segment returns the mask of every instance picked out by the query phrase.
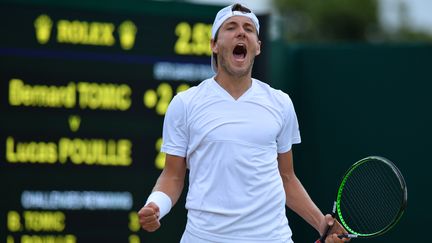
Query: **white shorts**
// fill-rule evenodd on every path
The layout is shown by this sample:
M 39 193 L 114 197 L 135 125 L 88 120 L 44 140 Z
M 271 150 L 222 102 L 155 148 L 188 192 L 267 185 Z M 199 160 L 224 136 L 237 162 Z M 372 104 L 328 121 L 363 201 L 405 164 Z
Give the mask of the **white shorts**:
M 193 234 L 186 230 L 185 230 L 180 241 L 180 243 L 251 243 L 250 241 L 244 242 L 240 242 L 237 240 L 232 242 L 230 241 L 213 241 L 206 239 L 201 238 Z M 294 243 L 291 238 L 286 242 L 282 242 L 285 243 Z M 267 241 L 257 241 L 257 243 L 265 243 L 269 241 Z M 275 243 L 281 243 L 279 242 L 272 242 Z
M 219 242 L 215 242 L 200 238 L 190 233 L 189 231 L 185 230 L 180 241 L 180 243 L 217 243 Z

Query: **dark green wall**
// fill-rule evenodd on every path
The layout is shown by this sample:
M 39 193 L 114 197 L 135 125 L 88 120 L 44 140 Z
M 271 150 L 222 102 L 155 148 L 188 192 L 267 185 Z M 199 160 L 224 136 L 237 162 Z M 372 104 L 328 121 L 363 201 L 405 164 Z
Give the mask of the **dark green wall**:
M 286 45 L 279 43 L 274 46 L 273 53 L 278 53 L 271 79 L 274 86 L 283 90 L 290 94 L 297 111 L 302 137 L 302 143 L 293 147 L 296 172 L 314 200 L 324 212 L 330 212 L 340 178 L 345 170 L 354 162 L 369 155 L 380 155 L 388 158 L 397 164 L 404 175 L 408 186 L 408 209 L 398 225 L 384 236 L 369 240 L 366 242 L 426 242 L 430 240 L 414 232 L 426 232 L 431 214 L 427 208 L 430 198 L 429 194 L 432 183 L 428 180 L 429 172 L 432 167 L 429 152 L 431 148 L 432 125 L 432 79 L 431 75 L 432 63 L 432 45 L 423 44 L 397 45 L 363 45 L 359 44 L 329 45 Z M 288 212 L 296 242 L 311 242 L 317 237 L 317 233 L 292 212 Z

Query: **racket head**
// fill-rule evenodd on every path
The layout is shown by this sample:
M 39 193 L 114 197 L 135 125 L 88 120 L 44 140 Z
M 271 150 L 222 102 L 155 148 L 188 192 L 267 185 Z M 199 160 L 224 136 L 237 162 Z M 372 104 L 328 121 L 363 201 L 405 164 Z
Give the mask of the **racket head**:
M 400 219 L 404 212 L 407 205 L 407 189 L 405 181 L 401 173 L 394 163 L 384 157 L 376 156 L 369 156 L 353 164 L 347 171 L 343 177 L 338 190 L 335 208 L 335 215 L 349 234 L 356 235 L 356 237 L 374 237 L 383 234 L 392 228 Z

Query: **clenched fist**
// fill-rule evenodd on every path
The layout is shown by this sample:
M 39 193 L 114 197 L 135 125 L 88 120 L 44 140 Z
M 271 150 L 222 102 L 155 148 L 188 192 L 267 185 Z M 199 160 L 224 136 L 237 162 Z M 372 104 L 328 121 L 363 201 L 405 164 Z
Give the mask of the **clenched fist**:
M 139 222 L 143 229 L 149 232 L 153 232 L 157 230 L 160 226 L 159 215 L 160 217 L 160 212 L 159 208 L 155 203 L 151 202 L 150 203 L 140 209 L 138 213 L 139 221 Z

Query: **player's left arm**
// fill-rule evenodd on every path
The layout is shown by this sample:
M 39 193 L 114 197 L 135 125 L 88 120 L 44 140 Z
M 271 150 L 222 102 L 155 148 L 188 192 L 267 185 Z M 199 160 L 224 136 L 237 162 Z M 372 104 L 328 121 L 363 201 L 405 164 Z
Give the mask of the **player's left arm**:
M 343 230 L 338 223 L 333 221 L 332 217 L 329 215 L 324 216 L 320 210 L 312 200 L 300 181 L 295 174 L 294 170 L 292 150 L 287 152 L 278 154 L 278 165 L 280 176 L 281 176 L 286 197 L 286 205 L 292 210 L 300 216 L 313 227 L 322 235 L 326 229 L 328 224 L 336 223 L 335 227 L 333 227 L 332 232 L 343 232 Z M 326 241 L 327 243 L 336 242 L 344 242 L 340 239 L 335 234 L 328 237 Z

